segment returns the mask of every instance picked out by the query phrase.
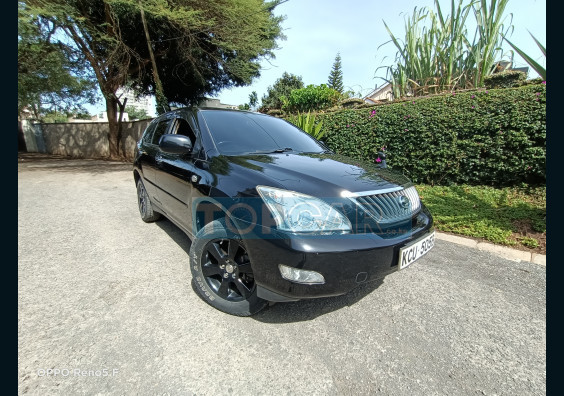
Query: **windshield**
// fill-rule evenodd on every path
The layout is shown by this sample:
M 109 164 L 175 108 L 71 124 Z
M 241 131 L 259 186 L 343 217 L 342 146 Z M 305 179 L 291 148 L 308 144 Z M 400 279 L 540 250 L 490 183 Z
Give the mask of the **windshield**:
M 219 152 L 225 155 L 242 155 L 251 153 L 296 152 L 306 152 L 321 153 L 326 150 L 315 140 L 307 134 L 290 123 L 280 119 L 266 115 L 232 111 L 210 110 L 203 110 L 202 113 Z

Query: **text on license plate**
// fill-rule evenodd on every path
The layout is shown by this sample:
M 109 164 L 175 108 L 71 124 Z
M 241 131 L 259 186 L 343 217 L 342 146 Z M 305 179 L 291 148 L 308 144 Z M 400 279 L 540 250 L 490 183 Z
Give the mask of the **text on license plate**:
M 410 245 L 400 249 L 399 258 L 399 263 L 398 270 L 405 268 L 418 259 L 427 253 L 430 249 L 434 247 L 434 242 L 435 232 L 434 232 Z

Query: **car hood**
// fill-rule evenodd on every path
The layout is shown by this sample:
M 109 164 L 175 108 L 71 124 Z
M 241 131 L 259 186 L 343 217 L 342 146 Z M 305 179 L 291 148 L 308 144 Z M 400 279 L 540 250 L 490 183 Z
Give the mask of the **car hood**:
M 336 197 L 341 196 L 342 191 L 359 192 L 379 190 L 401 186 L 405 187 L 412 184 L 406 177 L 388 169 L 382 169 L 371 163 L 359 161 L 337 154 L 309 154 L 279 153 L 263 155 L 222 156 L 212 159 L 212 169 L 214 161 L 222 164 L 224 175 L 241 180 L 246 179 L 252 190 L 257 185 L 264 185 L 282 188 L 318 197 Z

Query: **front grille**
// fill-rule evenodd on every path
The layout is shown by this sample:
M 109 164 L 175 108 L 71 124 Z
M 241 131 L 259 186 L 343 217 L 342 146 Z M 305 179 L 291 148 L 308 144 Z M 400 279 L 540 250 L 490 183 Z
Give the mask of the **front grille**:
M 386 224 L 395 223 L 409 218 L 419 211 L 421 206 L 419 196 L 414 186 L 404 189 L 399 188 L 394 191 L 372 192 L 364 194 L 362 193 L 356 193 L 350 198 L 365 212 L 377 222 L 380 224 Z

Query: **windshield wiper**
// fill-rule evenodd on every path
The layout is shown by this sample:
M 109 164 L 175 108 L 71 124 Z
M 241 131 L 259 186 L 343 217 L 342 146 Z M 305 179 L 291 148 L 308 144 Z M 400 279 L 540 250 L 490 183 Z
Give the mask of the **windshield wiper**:
M 290 151 L 293 151 L 293 149 L 289 147 L 285 147 L 287 148 L 280 148 L 275 150 L 269 151 L 255 151 L 254 154 L 267 154 L 278 153 L 282 153 Z

